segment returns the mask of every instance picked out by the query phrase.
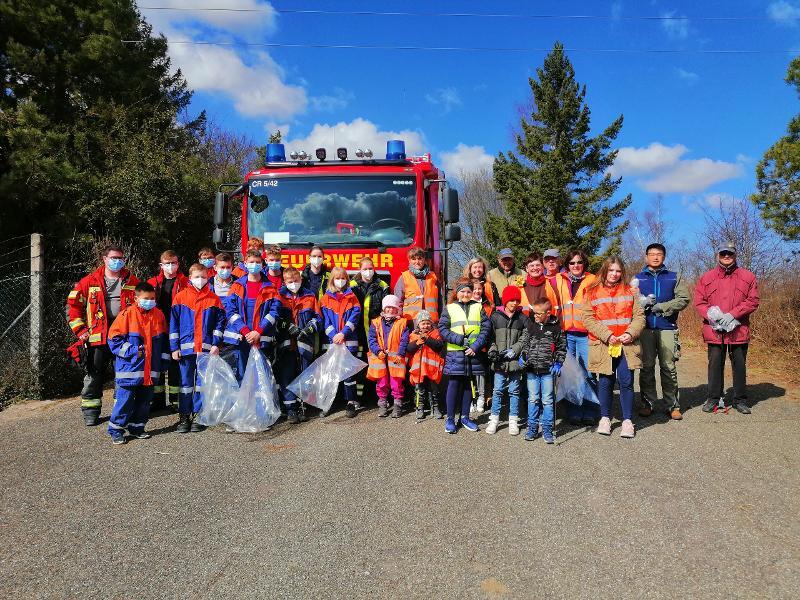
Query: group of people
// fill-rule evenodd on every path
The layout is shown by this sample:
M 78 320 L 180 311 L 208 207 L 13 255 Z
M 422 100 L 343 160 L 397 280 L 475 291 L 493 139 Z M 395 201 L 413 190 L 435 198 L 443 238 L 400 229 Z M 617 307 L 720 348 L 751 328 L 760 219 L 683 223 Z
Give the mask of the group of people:
M 511 249 L 500 250 L 494 270 L 481 258 L 470 259 L 444 307 L 441 286 L 424 250 L 413 246 L 408 252 L 408 266 L 392 288 L 376 274 L 373 259 L 365 255 L 352 279 L 343 267 L 326 267 L 324 248 L 311 247 L 305 268 L 281 267 L 281 249 L 251 237 L 243 261 L 237 264 L 231 255 L 202 248 L 184 275 L 177 254 L 169 249 L 161 254 L 159 274 L 142 283 L 126 268 L 123 249 L 110 244 L 102 252 L 103 265 L 79 281 L 68 297 L 69 325 L 87 349 L 81 407 L 86 425 L 98 425 L 106 366 L 113 357 L 115 369 L 115 403 L 107 428 L 114 444 L 126 443 L 126 437 L 148 438 L 145 428 L 150 413 L 177 403 L 179 433 L 200 432 L 205 428 L 193 418 L 202 408 L 202 385 L 198 384 L 197 355 L 232 353 L 237 379 L 242 378 L 250 351 L 262 352 L 271 363 L 287 420 L 296 424 L 306 419 L 302 402 L 287 385 L 333 344 L 341 344 L 368 364 L 366 371 L 341 382 L 347 417 L 355 417 L 374 389 L 380 417 L 402 417 L 409 384 L 412 388 L 416 419 L 444 418 L 446 433 L 480 430 L 472 415 L 483 413 L 491 399 L 486 433 L 497 433 L 503 405 L 507 402 L 509 434 L 520 434 L 520 402 L 527 390 L 527 440 L 554 441 L 555 387 L 568 354 L 582 367 L 600 402 L 568 403 L 568 420 L 575 425 L 595 426 L 598 434 L 611 435 L 613 387 L 620 386 L 621 437 L 634 438 L 634 370 L 640 370 L 641 416 L 649 416 L 657 407 L 655 364 L 659 365 L 663 402 L 672 419 L 682 419 L 675 362 L 681 354 L 676 317 L 691 303 L 685 280 L 665 267 L 666 249 L 660 242 L 647 246 L 643 270 L 630 279 L 620 256 L 608 256 L 595 276 L 588 272 L 589 258 L 580 250 L 568 251 L 563 262 L 558 249 L 529 254 L 518 269 Z M 706 413 L 724 405 L 723 371 L 726 351 L 731 357 L 734 383 L 732 406 L 747 414 L 746 365 L 750 315 L 759 305 L 755 276 L 736 264 L 736 249 L 728 243 L 717 250 L 718 265 L 701 277 L 694 289 L 694 306 L 703 318 L 703 336 L 708 345 L 709 379 Z M 442 413 L 440 390 L 446 395 Z

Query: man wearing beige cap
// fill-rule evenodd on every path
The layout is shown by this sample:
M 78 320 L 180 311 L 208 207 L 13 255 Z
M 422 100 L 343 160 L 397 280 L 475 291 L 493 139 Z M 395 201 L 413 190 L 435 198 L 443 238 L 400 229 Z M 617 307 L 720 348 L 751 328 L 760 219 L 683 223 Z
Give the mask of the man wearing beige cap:
M 503 290 L 509 285 L 522 286 L 525 275 L 522 270 L 516 267 L 513 252 L 510 248 L 504 248 L 499 251 L 497 258 L 499 266 L 491 270 L 488 275 L 491 282 L 495 285 L 498 294 L 502 295 Z

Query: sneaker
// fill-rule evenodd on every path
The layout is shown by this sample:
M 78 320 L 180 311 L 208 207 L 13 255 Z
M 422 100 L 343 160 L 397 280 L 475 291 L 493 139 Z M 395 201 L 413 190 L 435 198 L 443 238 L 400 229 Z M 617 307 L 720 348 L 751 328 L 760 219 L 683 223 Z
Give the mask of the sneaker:
M 475 410 L 478 413 L 483 413 L 485 410 L 485 401 L 483 398 L 479 398 L 476 403 Z
M 672 420 L 682 420 L 683 418 L 681 411 L 677 408 L 676 408 L 671 411 L 670 416 Z
M 399 403 L 395 403 L 391 417 L 394 418 L 399 418 L 402 416 L 403 412 L 402 405 Z
M 194 432 L 195 433 L 204 431 L 207 427 L 193 420 L 190 428 L 190 432 Z
M 135 433 L 130 431 L 128 431 L 129 436 L 136 439 L 149 439 L 152 437 L 151 434 L 144 431 L 139 432 Z
M 622 423 L 620 437 L 625 438 L 633 438 L 635 435 L 635 430 L 633 422 L 629 419 L 625 419 Z
M 292 410 L 288 410 L 290 411 L 287 411 L 287 422 L 291 424 L 298 424 L 300 423 L 300 419 L 296 411 Z
M 485 431 L 488 434 L 495 434 L 497 430 L 499 423 L 499 415 L 490 415 L 488 424 Z
M 190 419 L 188 414 L 181 414 L 176 428 L 176 432 L 182 434 L 188 433 L 190 431 L 191 425 Z
M 379 405 L 378 408 L 378 417 L 387 417 L 389 413 L 389 409 L 388 406 L 384 405 Z
M 455 434 L 457 430 L 456 425 L 454 420 L 450 418 L 447 418 L 445 422 L 445 431 L 449 434 Z
M 509 434 L 513 436 L 519 435 L 520 431 L 519 424 L 516 416 L 509 416 Z
M 124 434 L 122 430 L 112 430 L 110 433 L 111 438 L 114 445 L 121 445 L 126 444 L 127 441 Z
M 544 440 L 547 444 L 553 444 L 555 440 L 555 436 L 553 435 L 552 431 L 548 430 L 544 430 L 542 434 L 542 436 Z
M 709 413 L 714 412 L 715 407 L 717 407 L 718 403 L 716 399 L 709 399 L 702 405 L 702 411 Z
M 533 441 L 538 438 L 538 427 L 534 427 L 528 426 L 524 439 L 526 441 Z
M 638 413 L 640 417 L 648 417 L 652 415 L 653 411 L 652 407 L 648 402 L 644 402 Z
M 415 414 L 417 420 L 420 421 L 425 419 L 425 412 L 423 408 L 417 408 Z
M 739 402 L 732 405 L 735 410 L 742 414 L 751 414 L 751 410 L 746 404 L 742 402 Z
M 347 418 L 353 418 L 356 416 L 357 412 L 357 407 L 355 403 L 349 402 L 346 407 L 345 412 Z
M 609 436 L 611 433 L 611 421 L 609 417 L 602 417 L 599 422 L 596 431 L 599 434 Z
M 444 418 L 444 414 L 439 410 L 438 404 L 434 404 L 433 409 L 433 417 L 436 419 L 442 419 Z
M 460 422 L 463 427 L 469 431 L 474 432 L 479 432 L 479 426 L 475 422 L 471 420 L 467 417 L 461 416 Z

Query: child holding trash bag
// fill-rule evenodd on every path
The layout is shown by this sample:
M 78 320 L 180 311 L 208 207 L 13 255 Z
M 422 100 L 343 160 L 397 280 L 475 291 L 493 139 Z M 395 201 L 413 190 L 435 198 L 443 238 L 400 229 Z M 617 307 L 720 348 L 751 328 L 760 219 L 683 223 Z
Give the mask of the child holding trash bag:
M 409 342 L 406 350 L 409 357 L 409 381 L 415 388 L 416 419 L 420 421 L 425 419 L 425 404 L 428 403 L 432 417 L 438 419 L 443 418 L 439 405 L 439 385 L 441 381 L 444 364 L 442 353 L 444 343 L 428 311 L 422 310 L 417 313 L 415 321 L 416 327 L 409 337 Z
M 604 261 L 595 281 L 587 288 L 585 304 L 583 308 L 583 321 L 589 334 L 589 359 L 588 370 L 599 375 L 598 390 L 601 412 L 601 418 L 596 432 L 605 436 L 611 433 L 611 407 L 615 382 L 619 381 L 621 406 L 623 419 L 620 436 L 624 438 L 633 438 L 635 434 L 632 418 L 634 397 L 633 386 L 633 370 L 641 368 L 641 351 L 638 338 L 645 325 L 644 312 L 636 298 L 633 290 L 628 284 L 623 261 L 619 256 L 611 255 Z
M 531 306 L 532 319 L 527 320 L 522 354 L 526 373 L 526 380 L 528 392 L 528 421 L 525 441 L 534 441 L 538 436 L 541 421 L 542 436 L 547 444 L 554 443 L 553 423 L 555 418 L 554 387 L 566 357 L 567 349 L 566 335 L 557 316 L 551 314 L 551 302 L 545 297 L 538 297 Z
M 275 375 L 278 382 L 282 401 L 286 409 L 288 423 L 295 424 L 307 420 L 301 401 L 296 395 L 287 389 L 288 385 L 314 361 L 313 338 L 318 330 L 321 321 L 319 305 L 316 295 L 308 288 L 302 286 L 302 275 L 295 267 L 288 267 L 283 272 L 283 283 L 279 295 L 281 303 L 275 366 Z
M 399 418 L 402 414 L 402 406 L 404 394 L 404 381 L 406 374 L 406 350 L 409 339 L 408 320 L 400 317 L 401 305 L 397 296 L 388 295 L 382 299 L 382 314 L 371 322 L 368 337 L 368 365 L 367 378 L 376 382 L 376 392 L 378 399 L 378 417 L 385 417 L 389 414 L 388 398 L 390 391 L 393 399 L 392 418 Z
M 322 350 L 327 350 L 331 344 L 340 344 L 345 345 L 351 354 L 356 355 L 358 350 L 358 342 L 356 330 L 361 316 L 361 308 L 357 298 L 350 288 L 346 269 L 340 267 L 334 267 L 331 271 L 326 290 L 320 302 L 320 306 L 327 343 L 323 343 Z M 360 406 L 356 396 L 356 376 L 350 376 L 344 382 L 344 396 L 347 403 L 346 410 L 346 416 L 350 418 L 355 417 Z
M 469 418 L 470 409 L 473 397 L 471 379 L 474 374 L 485 374 L 483 365 L 476 357 L 477 353 L 487 344 L 491 330 L 491 324 L 480 303 L 472 300 L 473 285 L 469 278 L 460 278 L 455 285 L 456 302 L 449 303 L 443 312 L 438 324 L 439 333 L 446 343 L 446 354 L 443 374 L 448 377 L 446 398 L 447 416 L 445 423 L 445 430 L 449 435 L 458 432 L 455 420 L 456 405 L 460 405 L 460 425 L 469 431 L 475 432 L 479 431 L 478 425 Z
M 522 351 L 528 318 L 520 311 L 521 291 L 518 286 L 510 285 L 504 288 L 502 295 L 502 306 L 497 308 L 492 314 L 490 321 L 492 325 L 492 341 L 488 353 L 488 358 L 494 369 L 493 395 L 489 423 L 486 429 L 487 435 L 496 433 L 499 422 L 503 397 L 507 392 L 509 399 L 509 433 L 514 436 L 519 434 L 518 416 L 519 412 L 520 389 L 523 369 L 518 360 Z
M 231 285 L 229 298 L 225 306 L 227 321 L 224 337 L 225 341 L 236 346 L 237 368 L 237 380 L 242 381 L 251 348 L 259 349 L 268 357 L 274 347 L 276 326 L 280 305 L 278 291 L 266 278 L 263 272 L 263 261 L 260 250 L 252 249 L 247 252 L 244 265 L 247 273 Z
M 206 428 L 199 423 L 195 422 L 194 418 L 201 408 L 201 393 L 196 384 L 197 378 L 197 356 L 203 353 L 218 354 L 222 342 L 225 323 L 225 314 L 221 300 L 208 285 L 209 271 L 203 264 L 193 264 L 189 270 L 189 279 L 190 285 L 176 294 L 171 312 L 169 341 L 172 359 L 178 362 L 180 373 L 179 406 L 179 418 L 176 433 L 200 432 Z
M 108 431 L 114 445 L 127 443 L 124 435 L 126 428 L 131 438 L 146 439 L 151 436 L 144 431 L 149 415 L 155 384 L 168 363 L 166 322 L 160 310 L 153 310 L 156 306 L 155 289 L 150 283 L 140 282 L 135 289 L 136 305 L 127 308 L 120 312 L 108 332 L 108 342 L 110 350 L 115 356 L 115 403 L 109 420 Z

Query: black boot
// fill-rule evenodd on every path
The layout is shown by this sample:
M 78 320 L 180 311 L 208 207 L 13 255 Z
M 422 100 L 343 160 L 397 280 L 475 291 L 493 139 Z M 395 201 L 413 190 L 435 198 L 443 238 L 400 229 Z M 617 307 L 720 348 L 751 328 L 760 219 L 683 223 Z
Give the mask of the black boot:
M 438 388 L 437 389 L 436 384 L 432 384 L 432 389 L 429 390 L 428 395 L 430 402 L 432 414 L 435 419 L 442 419 L 443 415 L 440 410 L 440 400 Z
M 425 416 L 425 406 L 427 398 L 427 394 L 425 388 L 420 384 L 415 385 L 415 395 L 416 417 L 417 420 L 424 420 Z
M 738 402 L 733 404 L 733 408 L 742 414 L 751 414 L 751 409 L 742 401 L 743 402 Z
M 85 426 L 95 426 L 99 424 L 100 409 L 94 408 L 81 408 Z
M 190 414 L 180 414 L 180 418 L 176 428 L 176 433 L 188 433 L 191 427 Z
M 207 427 L 201 424 L 196 421 L 196 413 L 191 415 L 191 423 L 190 432 L 203 432 Z

